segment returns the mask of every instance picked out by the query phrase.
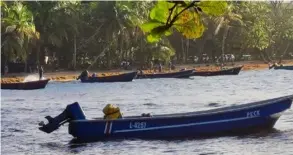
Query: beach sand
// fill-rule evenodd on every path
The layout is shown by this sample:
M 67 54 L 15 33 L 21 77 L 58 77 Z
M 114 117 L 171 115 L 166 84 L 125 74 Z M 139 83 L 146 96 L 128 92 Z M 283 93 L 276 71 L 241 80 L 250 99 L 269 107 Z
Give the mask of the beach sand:
M 82 71 L 80 70 L 78 71 L 66 71 L 48 72 L 44 72 L 44 77 L 49 79 L 55 81 L 65 82 L 75 80 L 79 76 Z M 20 82 L 24 80 L 26 78 L 32 78 L 36 79 L 38 78 L 38 74 L 37 73 L 33 74 L 25 73 L 19 73 L 15 74 L 8 74 L 4 76 L 1 77 L 1 83 L 7 83 Z M 239 66 L 243 65 L 242 71 L 251 70 L 259 70 L 268 69 L 268 64 L 258 61 L 245 61 L 243 62 L 235 62 L 234 66 Z M 221 68 L 213 65 L 206 66 L 208 65 L 202 64 L 186 64 L 184 65 L 176 65 L 176 71 L 177 71 L 183 68 L 190 69 L 194 68 L 198 71 L 213 71 L 218 70 Z M 93 70 L 89 70 L 90 74 L 94 72 L 98 73 L 98 76 L 105 76 L 123 73 L 124 72 L 128 72 L 130 71 L 120 69 L 116 69 L 116 70 L 103 71 Z M 291 65 L 293 64 L 293 60 L 289 61 L 288 59 L 287 61 L 283 61 L 283 64 L 287 65 Z M 144 73 L 151 73 L 154 71 L 147 70 L 143 70 Z M 233 65 L 228 65 L 225 67 L 233 67 L 231 66 Z M 164 72 L 168 72 L 168 70 L 164 70 Z

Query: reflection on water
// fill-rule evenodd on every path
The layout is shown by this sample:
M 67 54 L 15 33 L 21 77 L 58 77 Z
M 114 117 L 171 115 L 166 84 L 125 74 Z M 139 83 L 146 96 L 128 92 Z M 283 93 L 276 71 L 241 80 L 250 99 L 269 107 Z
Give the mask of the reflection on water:
M 267 70 L 263 71 L 249 71 L 241 72 L 239 76 L 199 77 L 195 77 L 191 79 L 169 79 L 137 80 L 127 83 L 108 83 L 82 84 L 76 81 L 66 83 L 50 82 L 45 89 L 28 91 L 10 90 L 2 90 L 1 93 L 1 126 L 1 134 L 2 154 L 110 154 L 108 155 L 121 154 L 145 155 L 154 154 L 248 154 L 290 154 L 293 150 L 292 146 L 293 140 L 293 115 L 292 110 L 288 110 L 275 125 L 275 130 L 265 133 L 260 133 L 242 136 L 233 136 L 217 137 L 201 139 L 193 139 L 171 140 L 167 141 L 159 140 L 118 140 L 104 141 L 89 143 L 74 143 L 71 136 L 68 133 L 67 125 L 62 126 L 56 131 L 50 134 L 44 133 L 38 130 L 38 123 L 44 120 L 44 117 L 48 115 L 55 116 L 62 112 L 67 105 L 76 101 L 79 102 L 88 118 L 99 117 L 103 116 L 102 110 L 105 105 L 109 103 L 118 105 L 125 116 L 138 115 L 143 113 L 162 114 L 171 113 L 196 111 L 228 106 L 293 94 L 293 71 L 284 71 Z M 38 75 L 33 78 L 38 80 Z

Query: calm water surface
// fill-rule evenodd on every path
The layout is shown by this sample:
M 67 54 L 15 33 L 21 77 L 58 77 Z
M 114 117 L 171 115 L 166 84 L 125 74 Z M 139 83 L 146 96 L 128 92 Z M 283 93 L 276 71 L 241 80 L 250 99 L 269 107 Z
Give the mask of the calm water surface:
M 180 112 L 186 112 L 209 109 L 260 100 L 287 95 L 293 94 L 293 71 L 287 71 L 265 70 L 263 71 L 242 71 L 239 76 L 205 77 L 195 77 L 191 79 L 167 79 L 145 80 L 137 80 L 127 83 L 108 83 L 82 84 L 78 82 L 61 83 L 52 81 L 47 85 L 46 89 L 29 91 L 5 90 L 1 90 L 1 146 L 1 154 L 55 154 L 103 154 L 107 155 L 120 154 L 146 155 L 153 154 L 236 154 L 252 154 L 256 155 L 281 154 L 293 154 L 293 111 L 289 110 L 282 116 L 275 126 L 276 131 L 268 134 L 256 134 L 244 136 L 221 137 L 205 139 L 197 139 L 166 141 L 156 140 L 122 140 L 103 142 L 99 142 L 80 144 L 71 144 L 72 137 L 67 132 L 67 124 L 49 135 L 38 130 L 38 123 L 43 120 L 46 115 L 55 116 L 65 109 L 67 104 L 77 101 L 81 104 L 88 118 L 103 116 L 102 109 L 108 103 L 117 104 L 125 115 L 139 115 L 142 113 L 151 113 L 156 114 Z

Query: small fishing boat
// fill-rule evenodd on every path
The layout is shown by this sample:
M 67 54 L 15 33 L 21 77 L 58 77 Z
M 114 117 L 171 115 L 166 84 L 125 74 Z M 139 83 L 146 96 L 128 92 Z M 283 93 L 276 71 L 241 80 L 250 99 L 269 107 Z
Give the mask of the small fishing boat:
M 220 70 L 216 71 L 196 71 L 191 75 L 194 76 L 213 76 L 228 75 L 238 75 L 241 70 L 244 67 L 242 66 L 238 66 L 240 67 L 235 67 L 227 69 Z
M 39 129 L 44 132 L 51 133 L 65 123 L 69 122 L 69 132 L 76 140 L 87 141 L 93 141 L 102 140 L 110 138 L 129 138 L 152 139 L 162 139 L 190 137 L 196 138 L 198 137 L 222 135 L 222 134 L 233 133 L 239 134 L 257 132 L 270 129 L 272 128 L 283 112 L 290 108 L 292 103 L 293 95 L 287 96 L 245 104 L 203 111 L 184 113 L 157 115 L 150 115 L 132 116 L 115 119 L 106 119 L 102 118 L 92 119 L 87 119 L 82 109 L 77 102 L 67 105 L 66 109 L 61 114 L 54 118 L 50 116 L 45 117 L 48 121 L 48 123 L 41 122 Z
M 24 90 L 28 90 L 41 89 L 45 88 L 47 84 L 50 79 L 43 79 L 45 80 L 31 81 L 25 82 L 9 83 L 1 83 L 1 89 L 11 89 Z
M 274 68 L 276 70 L 293 70 L 293 65 L 282 65 L 278 66 L 274 65 L 270 67 L 269 68 L 269 69 Z
M 93 77 L 83 76 L 83 72 L 77 79 L 78 80 L 80 79 L 82 83 L 86 83 L 101 82 L 127 82 L 134 81 L 132 80 L 136 77 L 137 73 L 138 72 L 132 72 L 128 73 L 125 73 L 117 75 L 105 76 L 97 77 Z
M 158 78 L 187 78 L 191 76 L 193 74 L 194 70 L 192 69 L 190 70 L 184 70 L 176 72 L 162 73 L 146 74 L 141 74 L 143 73 L 138 74 L 136 78 L 139 79 L 146 79 L 151 78 L 149 79 Z

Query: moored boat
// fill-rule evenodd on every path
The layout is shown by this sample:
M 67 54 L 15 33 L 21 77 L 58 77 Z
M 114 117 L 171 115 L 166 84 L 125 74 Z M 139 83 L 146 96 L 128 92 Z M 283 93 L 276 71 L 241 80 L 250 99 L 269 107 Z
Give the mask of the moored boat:
M 196 71 L 191 75 L 194 76 L 213 76 L 228 75 L 238 75 L 241 70 L 244 67 L 242 66 L 238 66 L 240 67 L 235 67 L 221 70 L 215 71 Z
M 139 79 L 146 79 L 150 78 L 148 79 L 159 78 L 187 78 L 191 76 L 193 74 L 194 70 L 192 69 L 188 70 L 184 70 L 176 72 L 162 73 L 146 74 L 138 74 L 136 78 Z
M 276 70 L 293 70 L 293 65 L 289 66 L 291 65 L 281 65 L 279 66 L 275 66 L 271 67 L 274 68 Z
M 43 80 L 31 81 L 25 82 L 9 83 L 1 83 L 1 89 L 10 89 L 23 90 L 27 90 L 40 89 L 45 88 L 47 84 L 50 79 L 45 79 Z
M 101 118 L 95 119 L 87 119 L 78 103 L 76 102 L 67 106 L 65 110 L 61 114 L 54 118 L 48 116 L 44 117 L 50 122 L 46 124 L 40 123 L 40 130 L 45 132 L 50 133 L 59 128 L 63 124 L 69 122 L 69 133 L 78 140 L 85 141 L 93 141 L 102 140 L 110 138 L 129 138 L 152 139 L 165 139 L 174 138 L 211 136 L 232 133 L 248 133 L 271 129 L 284 111 L 285 111 L 291 107 L 293 95 L 291 95 L 262 101 L 239 105 L 209 110 L 194 112 L 172 114 L 156 115 L 148 115 L 124 117 L 120 119 L 105 119 Z
M 83 74 L 82 74 L 76 79 L 78 80 L 80 79 L 82 83 L 86 83 L 101 82 L 127 82 L 134 81 L 132 80 L 136 77 L 137 73 L 138 72 L 131 72 L 129 73 L 125 73 L 117 75 L 103 76 L 99 77 L 95 77 L 83 76 Z

